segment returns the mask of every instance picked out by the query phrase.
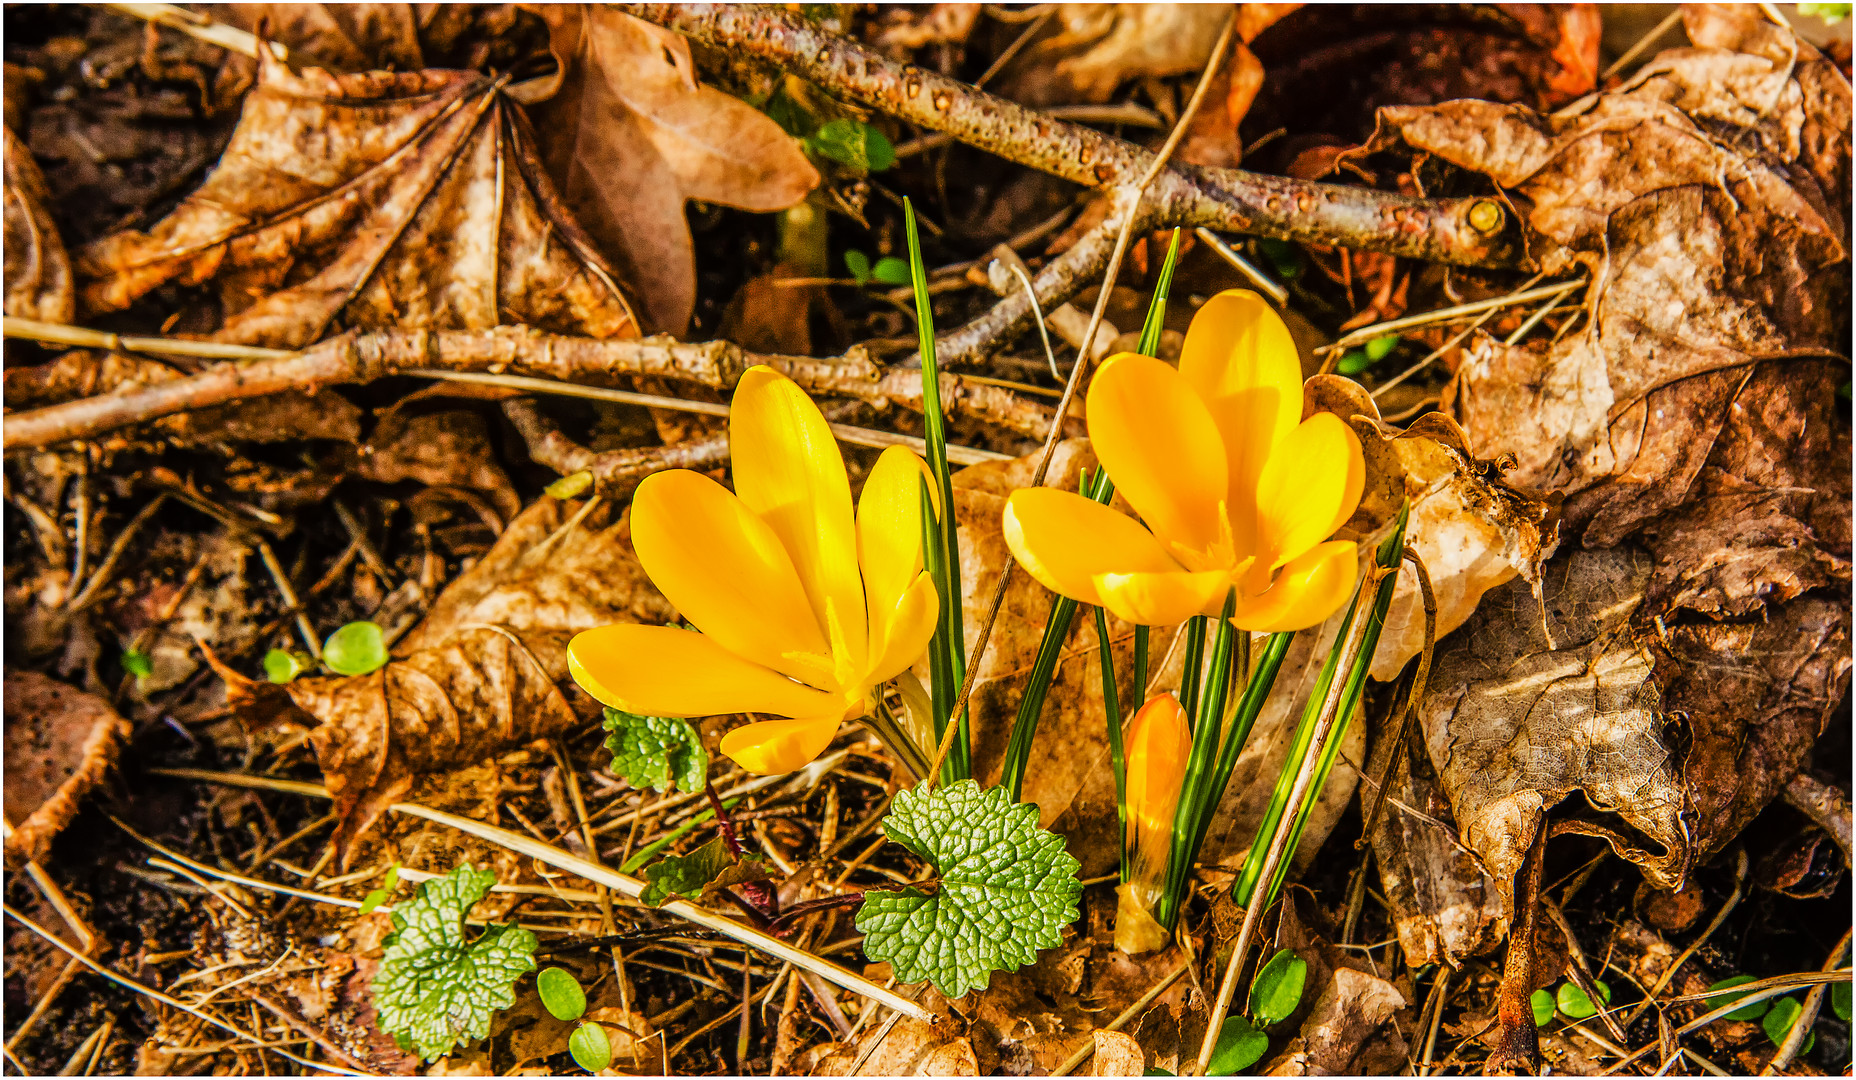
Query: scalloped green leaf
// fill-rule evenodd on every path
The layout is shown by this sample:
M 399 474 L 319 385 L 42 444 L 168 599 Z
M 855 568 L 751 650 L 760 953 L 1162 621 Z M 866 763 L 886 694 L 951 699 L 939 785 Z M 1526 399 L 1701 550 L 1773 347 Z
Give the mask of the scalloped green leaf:
M 1004 788 L 981 789 L 973 780 L 961 780 L 922 795 L 913 790 L 898 793 L 883 826 L 887 836 L 933 864 L 939 879 L 932 887 L 868 892 L 854 922 L 865 937 L 864 952 L 873 960 L 889 962 L 899 983 L 930 981 L 951 1000 L 988 986 L 993 970 L 1012 969 L 1034 962 L 1039 951 L 1060 945 L 1062 928 L 1077 919 L 1080 864 L 1065 851 L 1063 838 L 1038 827 L 1036 805 L 1012 803 Z
M 530 931 L 509 925 L 490 925 L 474 940 L 465 939 L 464 917 L 497 881 L 495 874 L 462 864 L 445 877 L 423 882 L 412 899 L 395 907 L 391 916 L 395 931 L 385 939 L 385 952 L 372 986 L 380 1029 L 393 1035 L 402 1048 L 416 1052 L 429 1061 L 445 1055 L 462 1041 L 487 1037 L 493 1012 L 514 1004 L 513 984 L 535 966 L 536 937 Z
M 683 719 L 635 715 L 608 707 L 604 711 L 604 726 L 608 733 L 605 744 L 613 756 L 609 769 L 637 789 L 652 788 L 664 793 L 674 785 L 687 793 L 703 790 L 710 758 L 693 726 Z

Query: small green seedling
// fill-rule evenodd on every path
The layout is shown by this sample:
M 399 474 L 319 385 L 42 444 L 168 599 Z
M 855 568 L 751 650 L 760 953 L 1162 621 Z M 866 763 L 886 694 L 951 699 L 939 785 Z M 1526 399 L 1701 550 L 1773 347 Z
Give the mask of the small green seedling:
M 1530 998 L 1530 1006 L 1535 1024 L 1537 1028 L 1544 1027 L 1552 1020 L 1555 1012 L 1555 1003 L 1553 994 L 1544 989 L 1534 991 Z
M 1364 347 L 1348 350 L 1337 364 L 1336 369 L 1340 374 L 1352 376 L 1367 370 L 1391 353 L 1401 341 L 1399 335 L 1386 335 L 1367 342 Z
M 1269 1036 L 1247 1017 L 1239 1015 L 1226 1018 L 1220 1030 L 1219 1038 L 1207 1067 L 1207 1076 L 1237 1076 L 1261 1059 L 1268 1050 Z
M 306 654 L 282 649 L 271 649 L 265 655 L 262 662 L 268 681 L 277 684 L 287 684 L 314 667 L 314 660 Z
M 1755 981 L 1752 975 L 1738 975 L 1717 982 L 1709 987 L 1710 995 L 1708 1002 L 1710 1009 L 1717 1008 L 1746 996 L 1750 992 L 1713 994 L 1713 992 L 1728 989 Z M 1726 1015 L 1725 1019 L 1739 1021 L 1750 1021 L 1759 1019 L 1766 1014 L 1770 1007 L 1770 1001 L 1760 999 Z
M 134 649 L 124 650 L 121 656 L 121 665 L 124 671 L 139 680 L 146 678 L 153 673 L 151 658 L 145 653 Z
M 387 872 L 381 886 L 371 891 L 364 897 L 359 913 L 365 915 L 377 909 L 387 901 L 397 887 L 399 879 L 400 863 L 394 862 Z
M 1584 991 L 1570 981 L 1559 986 L 1556 997 L 1556 1003 L 1558 1011 L 1571 1019 L 1578 1020 L 1589 1018 L 1597 1013 L 1598 1008 Z M 1595 984 L 1604 1003 L 1608 1005 L 1611 998 L 1608 985 L 1601 980 L 1595 980 Z
M 1290 950 L 1282 949 L 1277 952 L 1256 976 L 1252 986 L 1250 1013 L 1259 1026 L 1266 1027 L 1284 1020 L 1294 1012 L 1301 999 L 1305 985 L 1307 964 Z
M 1772 1001 L 1771 1007 L 1762 1020 L 1762 1026 L 1767 1037 L 1775 1046 L 1781 1045 L 1800 1017 L 1803 1007 L 1796 997 L 1783 997 Z M 1808 1054 L 1815 1043 L 1815 1032 L 1807 1035 L 1799 1054 Z
M 887 285 L 904 285 L 910 282 L 910 272 L 907 262 L 894 256 L 885 256 L 872 263 L 869 256 L 862 251 L 853 249 L 845 253 L 844 259 L 847 268 L 859 285 L 866 285 L 873 281 Z
M 340 627 L 327 638 L 323 647 L 323 661 L 329 669 L 339 675 L 356 676 L 368 674 L 384 666 L 389 658 L 382 628 L 371 621 L 355 621 Z
M 580 1021 L 586 1012 L 587 1002 L 584 990 L 572 974 L 558 966 L 542 970 L 537 978 L 537 992 L 545 1008 L 558 1020 L 568 1023 Z M 612 1056 L 610 1042 L 603 1028 L 593 1022 L 581 1022 L 569 1036 L 568 1049 L 575 1062 L 589 1072 L 596 1073 L 608 1066 Z
M 881 131 L 872 126 L 850 118 L 839 118 L 827 122 L 802 141 L 804 148 L 812 155 L 867 172 L 879 172 L 893 167 L 897 160 L 895 147 Z

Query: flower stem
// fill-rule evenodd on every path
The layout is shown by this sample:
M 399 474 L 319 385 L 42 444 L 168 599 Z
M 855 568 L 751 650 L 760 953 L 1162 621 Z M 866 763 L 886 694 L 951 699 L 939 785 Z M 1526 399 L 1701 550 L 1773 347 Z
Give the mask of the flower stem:
M 923 752 L 902 728 L 890 711 L 887 704 L 879 699 L 873 713 L 864 719 L 867 724 L 919 781 L 929 772 L 929 762 Z
M 1209 811 L 1217 793 L 1208 791 L 1215 771 L 1212 767 L 1221 745 L 1220 735 L 1231 679 L 1237 632 L 1229 620 L 1235 608 L 1235 590 L 1229 590 L 1226 596 L 1213 641 L 1211 661 L 1197 704 L 1197 715 L 1192 725 L 1192 746 L 1175 816 L 1164 889 L 1154 917 L 1170 931 L 1176 923 L 1180 902 L 1196 851 L 1191 839 L 1200 833 L 1198 818 Z
M 1120 880 L 1125 883 L 1129 880 L 1131 872 L 1127 836 L 1126 764 L 1124 754 L 1121 713 L 1114 669 L 1113 652 L 1104 611 L 1100 606 L 1093 608 L 1102 678 L 1102 689 L 1112 770 L 1115 783 L 1118 823 Z

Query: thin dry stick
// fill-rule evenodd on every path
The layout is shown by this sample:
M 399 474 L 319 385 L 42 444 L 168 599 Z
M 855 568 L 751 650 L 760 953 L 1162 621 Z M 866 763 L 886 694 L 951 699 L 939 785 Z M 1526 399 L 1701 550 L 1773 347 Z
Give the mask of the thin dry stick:
M 1406 547 L 1403 558 L 1412 564 L 1419 583 L 1424 616 L 1425 634 L 1418 667 L 1411 687 L 1407 694 L 1398 726 L 1393 739 L 1386 769 L 1376 785 L 1377 791 L 1360 838 L 1355 845 L 1356 851 L 1368 845 L 1381 817 L 1413 718 L 1419 714 L 1433 659 L 1436 637 L 1437 606 L 1431 578 L 1421 557 L 1412 548 Z
M 1037 465 L 1027 487 L 1043 486 L 1062 431 L 1062 418 L 1067 417 L 1084 372 L 1089 368 L 1092 342 L 1101 323 L 1131 235 L 1148 185 L 1159 174 L 1183 137 L 1221 64 L 1234 32 L 1236 15 L 1228 17 L 1194 92 L 1162 148 L 1136 185 L 1117 199 L 1125 204 L 1121 214 L 1120 229 L 1091 318 L 1081 338 L 1086 347 L 1079 351 L 1043 445 Z M 959 717 L 970 696 L 993 629 L 1003 605 L 1017 560 L 1006 561 L 961 683 L 948 716 Z M 924 784 L 932 787 L 962 725 L 950 721 Z
M 1567 970 L 1569 977 L 1588 998 L 1597 1011 L 1597 1015 L 1613 1038 L 1620 1043 L 1628 1037 L 1613 1014 L 1622 1009 L 1609 1006 L 1597 986 L 1587 958 L 1574 930 L 1561 907 L 1547 898 L 1543 889 L 1539 903 L 1560 931 L 1567 945 L 1572 964 Z
M 1265 854 L 1258 880 L 1258 892 L 1247 899 L 1245 916 L 1223 978 L 1197 1058 L 1198 1073 L 1203 1075 L 1211 1060 L 1221 1028 L 1235 994 L 1240 971 L 1264 906 L 1265 893 L 1289 847 L 1290 822 L 1294 822 L 1308 796 L 1330 733 L 1334 727 L 1347 680 L 1344 676 L 1359 662 L 1369 617 L 1357 617 L 1350 626 L 1337 671 L 1341 673 L 1333 679 L 1310 737 L 1308 752 L 1302 761 L 1282 813 L 1284 827 L 1277 829 Z M 1363 601 L 1370 596 L 1378 580 L 1387 572 L 1374 565 L 1359 593 Z
M 1157 983 L 1101 1030 L 1117 1031 L 1141 1014 L 1163 993 L 1191 969 L 1191 960 L 1179 966 Z M 1051 1076 L 1066 1076 L 1095 1054 L 1095 1042 L 1092 1034 L 1072 1055 L 1051 1072 Z
M 1826 972 L 1813 972 L 1781 979 L 1771 979 L 1734 987 L 1732 993 L 1737 995 L 1733 1000 L 1675 1029 L 1671 1034 L 1672 1038 L 1679 1039 L 1747 1006 L 1770 999 L 1804 983 L 1825 983 L 1850 981 L 1850 969 L 1844 968 Z M 1616 1075 L 1662 1045 L 1659 1039 L 1635 1051 L 1607 1068 L 1600 1076 Z M 1698 996 L 1711 998 L 1718 997 L 1720 992 Z
M 1373 324 L 1351 332 L 1329 345 L 1320 347 L 1322 352 L 1341 351 L 1382 337 L 1418 327 L 1492 311 L 1541 299 L 1550 299 L 1584 283 L 1583 279 L 1535 288 L 1533 284 L 1545 276 L 1543 271 L 1517 289 L 1507 294 L 1406 316 Z
M 1431 1076 L 1431 1068 L 1442 1012 L 1446 1003 L 1451 970 L 1446 964 L 1439 967 L 1427 1007 L 1429 1017 L 1422 1058 L 1417 1076 Z
M 1760 1076 L 1769 1076 L 1787 1070 L 1802 1046 L 1819 1013 L 1828 984 L 1818 984 L 1807 993 L 1802 1009 L 1773 1057 L 1761 1071 Z M 1852 931 L 1846 930 L 1822 967 L 1825 972 L 1834 972 L 1842 965 L 1850 947 Z
M 167 498 L 166 492 L 158 494 L 131 518 L 111 546 L 104 559 L 78 593 L 67 606 L 70 611 L 81 611 L 94 599 L 102 585 L 108 581 L 110 575 L 135 536 Z
M 1682 13 L 1679 7 L 1672 11 L 1651 30 L 1635 43 L 1601 74 L 1601 81 L 1610 79 L 1629 65 L 1682 20 Z
M 265 1046 L 263 1040 L 211 1015 L 116 972 L 83 955 L 9 904 L 0 904 L 0 910 L 86 967 L 109 980 L 170 1007 L 177 1009 L 230 1033 L 244 1041 L 273 1051 L 297 1063 L 317 1070 L 345 1075 L 365 1075 L 331 1065 L 307 1060 L 274 1046 Z
M 259 54 L 259 39 L 248 31 L 218 23 L 201 14 L 172 4 L 160 3 L 108 3 L 108 7 L 120 13 L 178 30 L 209 44 L 215 45 L 255 59 Z M 276 60 L 287 60 L 289 53 L 283 44 L 272 41 L 266 43 Z
M 796 949 L 768 935 L 685 901 L 671 901 L 660 908 L 817 974 L 839 986 L 926 1022 L 934 1023 L 934 1014 L 909 999 L 884 989 L 842 967 Z M 645 883 L 518 833 L 471 819 L 410 803 L 393 803 L 388 810 L 440 823 L 507 848 L 636 899 L 645 891 Z M 333 797 L 320 785 L 206 770 L 164 769 L 154 770 L 162 775 L 228 785 L 286 791 L 325 799 Z
M 1194 230 L 1196 236 L 1205 243 L 1261 290 L 1279 307 L 1286 305 L 1288 298 L 1288 290 L 1267 275 L 1210 229 L 1201 226 Z

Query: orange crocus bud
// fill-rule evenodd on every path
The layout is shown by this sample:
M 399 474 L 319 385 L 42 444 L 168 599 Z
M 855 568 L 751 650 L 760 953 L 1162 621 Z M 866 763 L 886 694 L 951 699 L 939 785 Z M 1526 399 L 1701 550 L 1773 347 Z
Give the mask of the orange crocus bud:
M 1159 948 L 1166 943 L 1166 932 L 1150 914 L 1160 895 L 1174 829 L 1174 817 L 1191 749 L 1191 735 L 1185 710 L 1171 692 L 1155 695 L 1137 712 L 1124 733 L 1126 772 L 1127 827 L 1126 843 L 1130 867 L 1126 882 L 1120 886 L 1115 941 L 1124 952 L 1139 953 Z

